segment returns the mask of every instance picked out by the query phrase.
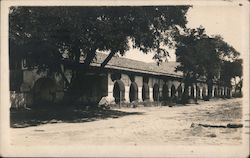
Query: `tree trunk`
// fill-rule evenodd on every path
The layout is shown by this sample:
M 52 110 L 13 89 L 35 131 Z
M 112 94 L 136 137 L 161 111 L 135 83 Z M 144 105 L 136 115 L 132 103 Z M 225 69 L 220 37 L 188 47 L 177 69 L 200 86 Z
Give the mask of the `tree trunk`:
M 189 84 L 190 85 L 188 82 L 185 82 L 184 85 L 184 90 L 181 100 L 182 104 L 184 104 L 188 103 L 189 96 L 188 95 Z
M 65 103 L 68 104 L 73 104 L 84 94 L 86 90 L 85 87 L 84 80 L 86 76 L 86 72 L 88 72 L 90 65 L 90 64 L 93 60 L 94 59 L 96 54 L 96 50 L 92 50 L 92 51 L 88 53 L 86 58 L 83 64 L 79 66 L 79 65 L 73 70 L 72 77 L 70 84 L 65 96 Z M 76 63 L 78 63 L 78 59 L 76 59 Z
M 188 103 L 189 96 L 188 95 L 189 87 L 191 84 L 191 79 L 189 73 L 187 73 L 184 77 L 183 84 L 184 82 L 184 90 L 181 100 L 182 104 L 184 104 Z
M 116 52 L 110 52 L 110 53 L 107 58 L 102 62 L 104 63 L 101 63 L 101 68 L 104 68 L 107 63 L 109 62 Z

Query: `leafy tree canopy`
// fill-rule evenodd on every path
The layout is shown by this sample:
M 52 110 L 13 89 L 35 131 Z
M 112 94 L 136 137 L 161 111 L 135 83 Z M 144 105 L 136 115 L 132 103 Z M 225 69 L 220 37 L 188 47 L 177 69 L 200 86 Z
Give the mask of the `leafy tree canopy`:
M 106 51 L 110 52 L 109 57 L 103 62 L 104 67 L 114 54 L 119 53 L 122 55 L 129 49 L 128 40 L 132 40 L 134 48 L 139 48 L 143 53 L 155 52 L 154 58 L 158 61 L 160 61 L 169 54 L 162 46 L 166 46 L 170 47 L 173 45 L 174 35 L 178 27 L 185 28 L 186 20 L 186 14 L 189 6 L 167 6 L 139 7 L 108 7 L 101 7 L 13 7 L 10 9 L 9 22 L 10 59 L 25 58 L 29 59 L 29 65 L 41 68 L 48 68 L 57 72 L 56 62 L 66 58 L 77 63 L 81 54 L 86 57 L 83 66 L 87 67 L 95 57 L 96 51 Z
M 183 71 L 184 73 L 188 73 L 195 78 L 203 76 L 207 78 L 212 79 L 218 78 L 219 73 L 220 75 L 220 70 L 222 62 L 227 61 L 232 61 L 238 59 L 239 53 L 234 48 L 224 41 L 221 36 L 215 36 L 211 37 L 206 34 L 204 27 L 200 27 L 196 29 L 185 29 L 183 34 L 179 36 L 177 42 L 176 47 L 176 51 L 177 61 L 180 62 L 180 66 L 177 67 L 177 71 Z
M 223 82 L 225 82 L 225 84 L 230 85 L 231 83 L 231 79 L 237 77 L 241 78 L 242 74 L 242 59 L 237 59 L 233 61 L 225 61 L 222 63 L 220 79 Z
M 177 61 L 181 63 L 176 69 L 176 71 L 180 71 L 184 72 L 184 82 L 187 84 L 186 89 L 190 84 L 198 82 L 196 80 L 202 78 L 207 81 L 208 86 L 208 90 L 209 96 L 211 96 L 212 88 L 213 81 L 217 80 L 221 77 L 222 71 L 223 63 L 229 63 L 236 60 L 238 58 L 239 54 L 234 48 L 225 42 L 221 36 L 214 36 L 210 37 L 205 33 L 205 29 L 202 27 L 194 29 L 184 29 L 183 33 L 180 34 L 180 36 L 177 36 L 176 51 Z M 224 69 L 229 69 L 224 66 Z M 223 79 L 226 79 L 225 74 Z

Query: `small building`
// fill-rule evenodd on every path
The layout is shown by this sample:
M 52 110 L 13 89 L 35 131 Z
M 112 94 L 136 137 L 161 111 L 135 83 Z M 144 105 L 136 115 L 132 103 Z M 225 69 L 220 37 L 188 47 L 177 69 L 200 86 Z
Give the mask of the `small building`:
M 79 92 L 80 96 L 77 101 L 81 104 L 97 104 L 104 96 L 110 104 L 125 104 L 137 102 L 148 103 L 153 102 L 162 103 L 177 102 L 181 98 L 184 89 L 184 85 L 182 82 L 183 76 L 182 72 L 176 72 L 175 69 L 178 64 L 177 62 L 165 62 L 158 66 L 154 63 L 148 63 L 115 56 L 111 59 L 105 67 L 101 69 L 101 63 L 106 59 L 107 55 L 102 53 L 97 53 L 96 58 L 91 64 L 87 73 L 85 73 L 81 82 L 82 90 Z M 65 82 L 60 74 L 54 73 L 50 74 L 47 70 L 38 73 L 36 68 L 32 69 L 28 69 L 26 66 L 26 61 L 22 60 L 18 67 L 10 70 L 10 88 L 12 104 L 11 107 L 15 107 L 30 106 L 37 102 L 46 101 L 56 103 L 61 103 L 65 99 L 66 87 Z M 207 84 L 201 80 L 196 84 L 189 87 L 189 95 L 190 99 L 204 99 L 208 94 Z M 220 86 L 214 83 L 212 91 L 212 97 L 228 97 L 232 96 L 230 87 Z M 68 69 L 62 64 L 63 73 L 67 80 L 70 82 L 73 73 L 71 69 Z

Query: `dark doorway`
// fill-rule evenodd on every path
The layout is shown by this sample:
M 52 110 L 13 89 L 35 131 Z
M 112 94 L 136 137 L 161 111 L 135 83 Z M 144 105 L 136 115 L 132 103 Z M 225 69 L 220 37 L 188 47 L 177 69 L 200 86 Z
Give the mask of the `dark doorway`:
M 134 82 L 132 82 L 130 86 L 129 94 L 130 102 L 132 102 L 138 100 L 138 87 L 136 83 Z
M 191 97 L 192 99 L 195 98 L 194 91 L 194 86 L 192 84 L 191 89 Z
M 176 89 L 174 85 L 172 85 L 171 88 L 171 97 L 173 98 L 174 97 L 176 93 Z
M 217 97 L 218 95 L 218 91 L 216 87 L 214 90 L 214 97 Z
M 164 101 L 168 100 L 169 97 L 168 96 L 169 92 L 168 87 L 165 83 L 163 86 L 162 92 L 162 96 Z
M 142 92 L 142 97 L 143 101 L 145 101 L 149 99 L 149 87 L 147 83 L 143 83 Z
M 200 87 L 198 87 L 197 90 L 196 95 L 197 99 L 198 99 L 202 98 L 200 96 Z
M 206 88 L 204 86 L 202 89 L 202 98 L 204 99 L 206 96 Z
M 159 85 L 158 84 L 154 84 L 153 89 L 153 97 L 154 101 L 159 101 L 160 97 L 159 99 L 160 96 L 159 95 Z
M 115 82 L 113 90 L 113 97 L 115 98 L 115 102 L 116 104 L 120 103 L 125 100 L 125 88 L 124 83 L 120 80 L 119 80 L 115 81 Z
M 177 90 L 178 96 L 178 98 L 181 98 L 182 96 L 182 87 L 183 86 L 179 85 Z

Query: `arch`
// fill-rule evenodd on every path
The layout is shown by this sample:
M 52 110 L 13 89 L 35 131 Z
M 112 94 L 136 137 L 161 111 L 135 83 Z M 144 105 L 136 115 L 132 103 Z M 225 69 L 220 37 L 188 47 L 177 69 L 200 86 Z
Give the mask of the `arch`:
M 168 91 L 168 87 L 165 83 L 163 86 L 162 93 L 163 100 L 167 100 L 168 99 L 169 89 Z
M 182 86 L 180 84 L 177 89 L 178 98 L 181 98 L 182 94 Z
M 204 86 L 202 89 L 202 98 L 206 97 L 206 88 Z
M 150 99 L 149 98 L 149 87 L 147 83 L 143 83 L 142 92 L 142 97 L 143 101 Z
M 113 92 L 113 96 L 115 99 L 115 103 L 117 103 L 117 104 L 125 100 L 125 88 L 124 83 L 120 80 L 116 80 L 114 84 Z
M 159 93 L 159 85 L 158 84 L 154 84 L 153 89 L 153 100 L 155 101 L 159 101 L 159 96 L 160 98 Z
M 221 95 L 222 91 L 220 87 L 218 89 L 218 96 L 221 97 Z
M 35 83 L 33 87 L 33 91 L 34 97 L 33 95 L 34 103 L 37 104 L 42 104 L 53 103 L 55 99 L 56 95 L 56 85 L 55 81 L 49 78 L 45 77 L 41 78 L 39 78 Z
M 175 96 L 176 92 L 176 89 L 174 85 L 172 85 L 171 88 L 171 97 Z
M 191 91 L 190 96 L 191 98 L 195 98 L 195 94 L 194 93 L 195 89 L 193 85 L 191 85 Z
M 223 92 L 224 94 L 223 90 L 224 91 L 223 87 L 220 87 L 220 97 L 223 97 L 224 96 Z
M 231 97 L 230 94 L 231 92 L 231 88 L 228 88 L 227 93 L 227 97 Z
M 201 98 L 200 93 L 201 92 L 200 87 L 197 86 L 197 89 L 196 96 L 199 100 Z
M 218 90 L 215 86 L 214 91 L 214 97 L 217 97 L 218 95 Z
M 129 95 L 130 102 L 132 102 L 138 100 L 138 87 L 136 83 L 134 82 L 132 82 L 130 86 Z

